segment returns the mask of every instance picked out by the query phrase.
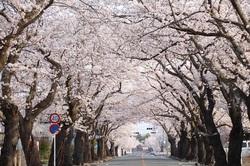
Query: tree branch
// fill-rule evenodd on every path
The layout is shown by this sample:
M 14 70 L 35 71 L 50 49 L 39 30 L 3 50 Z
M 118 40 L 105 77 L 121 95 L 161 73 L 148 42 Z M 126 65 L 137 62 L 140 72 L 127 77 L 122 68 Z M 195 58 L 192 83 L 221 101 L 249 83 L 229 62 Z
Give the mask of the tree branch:
M 37 117 L 41 112 L 49 107 L 53 102 L 55 95 L 57 91 L 58 84 L 58 80 L 61 78 L 62 74 L 62 69 L 61 65 L 57 62 L 49 58 L 50 52 L 46 57 L 45 55 L 45 60 L 49 62 L 52 65 L 56 72 L 56 76 L 53 78 L 52 79 L 52 84 L 50 89 L 49 92 L 45 98 L 33 107 L 32 116 L 33 119 Z

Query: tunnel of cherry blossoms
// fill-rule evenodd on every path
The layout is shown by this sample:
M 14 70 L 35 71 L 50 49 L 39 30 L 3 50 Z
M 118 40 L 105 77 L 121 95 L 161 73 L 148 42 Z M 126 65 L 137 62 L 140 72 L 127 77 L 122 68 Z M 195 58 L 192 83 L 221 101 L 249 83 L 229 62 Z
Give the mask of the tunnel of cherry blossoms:
M 78 165 L 143 166 L 183 165 L 234 166 L 246 166 L 250 164 L 250 28 L 250 0 L 80 0 L 0 0 L 0 126 L 0 166 L 74 166 Z

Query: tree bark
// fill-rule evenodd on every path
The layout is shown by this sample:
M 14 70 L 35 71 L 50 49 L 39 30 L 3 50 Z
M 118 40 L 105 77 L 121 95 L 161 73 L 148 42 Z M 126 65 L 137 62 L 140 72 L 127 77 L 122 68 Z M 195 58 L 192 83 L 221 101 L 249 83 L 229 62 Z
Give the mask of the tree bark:
M 221 142 L 220 135 L 214 123 L 212 114 L 208 113 L 206 113 L 204 117 L 205 117 L 205 120 L 206 126 L 209 136 L 208 135 L 210 144 L 213 147 L 215 160 L 215 166 L 227 166 L 226 154 L 224 150 Z
M 110 141 L 110 148 L 109 152 L 110 150 L 110 155 L 113 156 L 115 156 L 115 145 L 113 141 Z
M 24 119 L 21 117 L 19 119 L 20 121 L 19 125 L 19 129 L 20 137 L 23 149 L 25 156 L 27 166 L 42 166 L 41 161 L 40 163 L 40 158 L 39 149 L 35 140 L 32 134 L 33 124 L 33 122 L 32 121 L 28 119 Z
M 69 132 L 66 139 L 64 146 L 64 150 L 63 155 L 64 153 L 64 159 L 63 166 L 72 166 L 73 164 L 72 155 L 73 157 L 72 145 L 72 143 L 71 145 L 73 138 L 74 140 L 74 131 L 73 127 L 70 127 Z
M 213 161 L 213 156 L 214 158 L 213 151 L 213 147 L 208 143 L 208 139 L 207 141 L 205 137 L 205 146 L 206 154 L 205 165 L 212 165 Z
M 168 135 L 168 140 L 170 144 L 170 153 L 171 151 L 170 155 L 176 157 L 177 157 L 177 150 L 178 152 L 176 144 L 176 138 L 169 134 Z
M 205 138 L 202 136 L 197 135 L 197 141 L 198 145 L 197 143 L 198 147 L 198 162 L 201 164 L 205 164 L 206 157 L 206 153 L 204 141 Z
M 118 148 L 120 147 L 116 146 L 115 147 L 115 156 L 118 156 Z
M 106 156 L 111 156 L 111 154 L 107 144 L 108 141 L 106 139 L 105 144 L 105 150 Z
M 84 152 L 83 154 L 84 156 L 83 155 L 84 163 L 88 163 L 92 162 L 91 149 L 91 144 L 89 138 L 89 134 L 86 132 L 83 133 L 84 139 L 84 144 L 83 148 L 84 146 Z
M 207 83 L 206 87 L 208 102 L 208 106 L 206 109 L 204 101 L 202 100 L 199 101 L 200 111 L 201 109 L 201 114 L 203 121 L 205 124 L 208 136 L 209 141 L 208 139 L 210 145 L 213 147 L 215 162 L 215 166 L 227 166 L 227 163 L 226 154 L 222 145 L 221 139 L 220 138 L 220 134 L 214 122 L 213 117 L 213 110 L 215 105 L 215 101 L 213 97 L 213 93 L 211 88 L 210 88 Z
M 79 130 L 76 132 L 75 143 L 73 158 L 74 164 L 77 165 L 91 162 L 92 161 L 91 150 L 91 146 L 89 138 L 89 135 L 85 132 L 79 131 Z
M 5 126 L 4 135 L 5 133 L 4 139 L 3 146 L 1 150 L 0 163 L 1 166 L 13 166 L 14 164 L 14 159 L 16 152 L 16 146 L 18 142 L 19 136 L 19 132 L 18 128 L 19 124 L 19 115 L 18 108 L 17 106 L 13 104 L 8 102 L 7 100 L 2 100 L 1 98 L 0 102 L 1 104 L 1 108 L 0 108 L 3 113 L 5 117 L 4 122 L 4 128 Z
M 221 81 L 219 78 L 219 83 L 221 84 L 220 88 L 223 95 L 228 105 L 229 115 L 232 122 L 232 129 L 229 136 L 229 142 L 228 161 L 228 165 L 230 166 L 237 165 L 241 166 L 241 155 L 243 136 L 242 118 L 241 111 L 242 113 L 241 106 L 242 100 L 247 100 L 243 98 L 240 91 L 231 84 L 227 84 L 221 83 Z
M 18 108 L 15 104 L 11 102 L 11 97 L 12 93 L 11 90 L 12 90 L 10 86 L 12 74 L 14 74 L 8 68 L 4 68 L 4 69 L 1 74 L 1 80 L 3 83 L 1 86 L 2 96 L 4 96 L 4 98 L 0 97 L 0 109 L 4 116 L 3 120 L 5 129 L 4 134 L 5 134 L 3 148 L 1 149 L 0 164 L 0 165 L 9 166 L 13 166 L 14 159 L 16 152 L 16 147 L 19 137 L 19 133 L 18 129 L 19 123 L 19 112 Z M 18 57 L 17 55 L 12 55 L 7 58 L 9 64 L 13 64 L 17 61 Z M 1 55 L 1 51 L 0 49 L 0 53 Z
M 78 130 L 77 129 L 76 134 L 74 144 L 73 162 L 75 165 L 79 165 L 83 163 L 83 156 L 84 158 L 83 147 L 84 143 L 83 132 Z
M 241 112 L 240 108 L 235 108 L 237 109 L 232 108 L 235 106 L 231 106 L 233 107 L 229 108 L 229 115 L 230 115 L 233 126 L 231 132 L 230 131 L 229 143 L 228 160 L 228 166 L 240 166 L 241 164 L 241 154 L 242 148 L 243 134 L 243 130 L 241 118 Z
M 245 103 L 247 107 L 247 110 L 248 118 L 250 121 L 250 93 L 245 99 Z
M 91 141 L 91 151 L 92 161 L 94 161 L 98 160 L 97 153 L 96 155 L 95 150 L 96 140 L 94 139 L 92 140 Z
M 125 149 L 121 148 L 121 156 L 125 155 L 124 154 L 124 150 Z
M 105 156 L 105 151 L 104 142 L 104 138 L 102 137 L 98 139 L 97 140 L 97 146 L 98 144 L 97 149 L 97 154 L 98 160 L 103 160 Z
M 189 146 L 189 141 L 187 137 L 187 133 L 185 124 L 182 120 L 181 124 L 180 135 L 180 141 L 178 143 L 178 156 L 180 159 L 184 159 L 188 156 Z
M 190 142 L 190 154 L 188 158 L 188 160 L 197 160 L 198 156 L 197 158 L 198 152 L 198 145 L 197 147 L 198 142 L 195 136 L 193 135 Z

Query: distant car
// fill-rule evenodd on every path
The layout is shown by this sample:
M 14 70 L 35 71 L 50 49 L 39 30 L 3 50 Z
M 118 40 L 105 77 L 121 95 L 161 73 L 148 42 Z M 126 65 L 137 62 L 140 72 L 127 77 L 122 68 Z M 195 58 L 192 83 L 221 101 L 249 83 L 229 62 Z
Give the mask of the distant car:
M 250 156 L 250 141 L 243 141 L 242 144 L 242 149 L 241 156 L 243 157 Z M 228 152 L 229 149 L 228 148 L 228 143 L 227 143 L 224 149 L 227 154 Z
M 155 152 L 150 152 L 150 155 L 155 156 L 156 156 Z
M 250 156 L 250 141 L 243 141 L 242 146 L 242 151 L 241 156 L 243 157 Z

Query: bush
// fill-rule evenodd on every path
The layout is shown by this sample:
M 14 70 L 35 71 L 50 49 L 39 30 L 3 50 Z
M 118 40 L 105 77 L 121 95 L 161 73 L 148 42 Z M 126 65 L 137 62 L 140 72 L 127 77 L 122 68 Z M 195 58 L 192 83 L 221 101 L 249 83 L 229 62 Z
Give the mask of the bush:
M 50 154 L 51 144 L 51 140 L 50 142 L 48 138 L 41 138 L 39 142 L 40 156 L 42 163 L 46 164 L 47 163 L 48 163 L 49 158 Z

